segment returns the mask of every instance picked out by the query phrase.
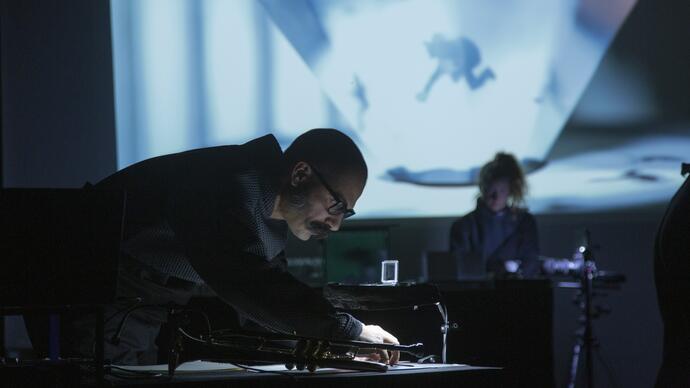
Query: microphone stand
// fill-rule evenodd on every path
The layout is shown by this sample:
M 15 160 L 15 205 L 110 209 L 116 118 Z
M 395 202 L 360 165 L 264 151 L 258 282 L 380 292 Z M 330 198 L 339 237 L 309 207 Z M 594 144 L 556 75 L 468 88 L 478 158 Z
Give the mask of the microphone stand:
M 606 294 L 594 293 L 594 284 L 596 279 L 598 288 L 603 287 L 617 289 L 619 284 L 625 282 L 625 276 L 612 272 L 598 270 L 592 252 L 590 241 L 590 232 L 585 230 L 585 243 L 579 247 L 573 259 L 555 258 L 546 257 L 540 258 L 542 271 L 546 276 L 561 275 L 567 275 L 577 278 L 577 282 L 559 282 L 557 287 L 574 288 L 579 290 L 574 300 L 579 310 L 578 320 L 579 326 L 575 332 L 575 343 L 572 350 L 567 388 L 575 388 L 581 353 L 584 347 L 586 385 L 589 388 L 594 388 L 593 359 L 593 353 L 598 343 L 593 333 L 593 320 L 604 314 L 610 313 L 610 308 L 594 305 L 593 297 Z
M 594 259 L 591 252 L 590 245 L 590 234 L 587 230 L 585 233 L 585 244 L 578 249 L 580 254 L 582 254 L 584 261 L 580 277 L 580 298 L 585 300 L 578 302 L 581 310 L 580 321 L 583 321 L 583 326 L 576 331 L 576 342 L 573 348 L 568 386 L 568 388 L 575 388 L 577 374 L 580 355 L 583 346 L 585 353 L 585 363 L 586 383 L 588 388 L 594 388 L 593 365 L 593 357 L 592 353 L 596 340 L 593 334 L 592 323 L 594 315 L 593 298 L 593 281 L 597 271 Z

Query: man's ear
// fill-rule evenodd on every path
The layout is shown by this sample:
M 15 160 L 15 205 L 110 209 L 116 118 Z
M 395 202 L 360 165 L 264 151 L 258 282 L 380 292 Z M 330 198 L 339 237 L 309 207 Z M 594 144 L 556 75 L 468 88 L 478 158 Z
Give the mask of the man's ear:
M 301 161 L 296 163 L 291 172 L 290 182 L 292 186 L 296 187 L 304 183 L 311 176 L 312 172 L 311 166 L 306 162 Z

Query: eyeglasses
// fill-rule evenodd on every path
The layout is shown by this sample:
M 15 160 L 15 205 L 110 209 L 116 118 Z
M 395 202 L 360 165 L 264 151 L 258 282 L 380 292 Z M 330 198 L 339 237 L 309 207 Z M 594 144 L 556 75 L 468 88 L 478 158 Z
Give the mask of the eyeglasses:
M 324 179 L 322 175 L 312 166 L 312 170 L 321 183 L 335 200 L 335 204 L 331 205 L 327 210 L 329 214 L 334 215 L 342 215 L 344 219 L 348 218 L 354 215 L 355 211 L 352 209 L 348 209 L 346 204 L 344 200 L 340 196 L 340 195 L 333 190 Z

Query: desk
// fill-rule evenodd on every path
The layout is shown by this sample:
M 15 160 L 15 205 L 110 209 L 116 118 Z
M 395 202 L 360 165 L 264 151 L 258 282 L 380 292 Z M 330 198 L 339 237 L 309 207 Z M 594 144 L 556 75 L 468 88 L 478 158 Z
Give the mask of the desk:
M 125 380 L 108 377 L 106 381 L 108 385 L 118 387 L 167 386 L 240 387 L 279 387 L 283 388 L 292 387 L 374 387 L 378 388 L 389 387 L 393 388 L 426 386 L 433 387 L 502 387 L 502 374 L 500 369 L 462 365 L 439 369 L 401 370 L 391 370 L 385 373 L 373 372 L 356 372 L 342 371 L 335 373 L 310 373 L 306 372 L 294 373 L 288 376 L 275 374 L 238 371 L 196 375 L 177 375 L 171 380 L 164 378 L 144 380 Z
M 410 387 L 504 387 L 502 369 L 462 365 L 447 367 L 443 369 L 391 370 L 385 373 L 340 371 L 323 373 L 319 369 L 315 374 L 304 371 L 292 373 L 288 376 L 278 374 L 243 371 L 228 371 L 202 372 L 194 374 L 177 374 L 172 380 L 166 377 L 127 379 L 122 379 L 107 375 L 102 386 L 117 387 L 160 387 L 164 386 L 195 387 L 277 387 L 281 388 L 298 387 L 373 387 L 380 388 L 389 387 L 393 388 Z M 71 386 L 96 387 L 93 378 L 88 378 L 76 365 L 65 363 L 43 363 L 42 365 L 5 367 L 0 366 L 0 379 L 3 387 L 37 387 Z

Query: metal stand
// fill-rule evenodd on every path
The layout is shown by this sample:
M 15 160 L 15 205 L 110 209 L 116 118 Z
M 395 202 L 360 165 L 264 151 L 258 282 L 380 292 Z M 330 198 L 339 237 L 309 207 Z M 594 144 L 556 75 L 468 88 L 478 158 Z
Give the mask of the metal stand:
M 581 308 L 581 313 L 578 318 L 583 325 L 576 330 L 576 341 L 572 351 L 570 373 L 568 383 L 568 388 L 575 388 L 580 356 L 583 346 L 585 351 L 585 368 L 587 387 L 594 388 L 593 369 L 593 359 L 592 352 L 596 342 L 592 328 L 592 323 L 594 312 L 592 301 L 593 297 L 592 284 L 596 271 L 594 261 L 585 259 L 581 281 L 581 293 L 579 297 L 584 299 L 578 302 Z
M 570 367 L 567 388 L 575 388 L 581 353 L 584 347 L 586 386 L 590 388 L 594 388 L 593 363 L 593 352 L 599 345 L 593 333 L 592 321 L 602 315 L 610 313 L 610 308 L 593 304 L 593 298 L 602 294 L 594 292 L 594 280 L 597 280 L 597 288 L 617 289 L 626 280 L 624 275 L 616 272 L 598 270 L 595 263 L 590 246 L 590 238 L 589 231 L 585 231 L 585 244 L 579 247 L 577 253 L 570 259 L 544 257 L 540 258 L 542 262 L 542 271 L 546 276 L 561 275 L 568 275 L 578 279 L 576 281 L 558 282 L 557 287 L 579 289 L 575 302 L 579 309 L 578 321 L 579 325 L 575 332 L 575 343 L 572 350 Z M 613 377 L 607 364 L 600 357 L 600 359 L 613 383 Z
M 568 383 L 568 388 L 575 388 L 580 357 L 583 347 L 585 354 L 585 366 L 586 388 L 594 388 L 593 361 L 593 350 L 598 344 L 593 332 L 592 321 L 603 313 L 608 313 L 608 310 L 593 305 L 593 298 L 595 294 L 593 291 L 593 281 L 597 274 L 596 264 L 590 248 L 590 236 L 589 231 L 585 231 L 585 244 L 577 249 L 583 262 L 580 274 L 580 292 L 576 299 L 577 303 L 580 308 L 580 314 L 577 321 L 582 325 L 575 331 L 576 339 L 571 358 L 571 364 Z
M 176 369 L 181 363 L 181 357 L 183 350 L 183 342 L 182 337 L 179 331 L 182 325 L 189 323 L 184 311 L 177 311 L 175 307 L 170 307 L 168 313 L 169 339 L 168 362 L 168 377 L 173 378 Z

